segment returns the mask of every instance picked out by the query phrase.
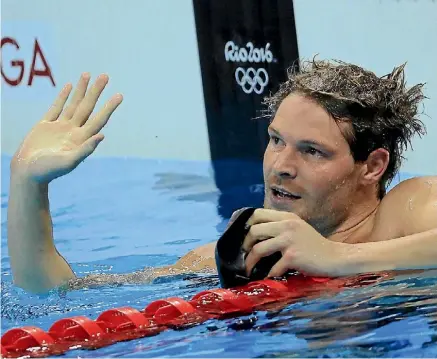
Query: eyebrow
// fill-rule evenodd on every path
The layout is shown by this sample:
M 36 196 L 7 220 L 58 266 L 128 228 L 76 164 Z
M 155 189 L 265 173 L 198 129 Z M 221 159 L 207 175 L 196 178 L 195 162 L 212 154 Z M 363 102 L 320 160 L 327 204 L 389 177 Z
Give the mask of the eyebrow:
M 274 128 L 271 126 L 269 126 L 268 129 L 269 131 L 273 132 L 279 136 L 281 136 L 279 132 Z

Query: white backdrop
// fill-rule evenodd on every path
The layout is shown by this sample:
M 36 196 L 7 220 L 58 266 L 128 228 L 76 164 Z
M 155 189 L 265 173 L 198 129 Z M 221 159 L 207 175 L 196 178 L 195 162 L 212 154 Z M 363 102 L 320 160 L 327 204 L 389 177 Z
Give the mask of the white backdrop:
M 9 62 L 18 57 L 25 59 L 26 71 L 23 81 L 19 86 L 11 88 L 2 81 L 2 153 L 12 153 L 31 126 L 44 112 L 64 83 L 77 80 L 83 71 L 90 71 L 94 79 L 99 73 L 106 72 L 110 77 L 110 83 L 105 91 L 103 100 L 117 92 L 123 92 L 125 100 L 105 129 L 106 138 L 94 155 L 189 159 L 210 159 L 194 18 L 191 0 L 73 0 L 2 0 L 2 37 L 8 36 L 16 38 L 20 45 L 19 51 L 10 46 L 4 46 L 2 53 L 5 72 L 16 77 L 17 70 L 10 67 Z M 25 85 L 32 59 L 32 51 L 34 38 L 37 37 L 54 75 L 56 88 L 44 77 L 36 78 L 32 86 Z
M 116 92 L 122 92 L 126 99 L 105 130 L 106 140 L 99 146 L 96 155 L 206 160 L 210 158 L 195 27 L 191 0 L 75 0 L 71 2 L 55 0 L 2 0 L 2 38 L 8 36 L 17 40 L 20 50 L 5 45 L 2 51 L 3 70 L 9 78 L 17 77 L 18 70 L 10 67 L 10 61 L 19 58 L 25 61 L 25 73 L 21 84 L 15 87 L 6 86 L 2 78 L 2 154 L 11 154 L 32 125 L 44 112 L 62 85 L 68 81 L 76 82 L 81 72 L 90 71 L 94 78 L 101 72 L 109 73 L 111 80 L 103 100 Z M 300 57 L 309 58 L 316 54 L 321 58 L 336 58 L 357 63 L 373 70 L 379 75 L 387 74 L 395 66 L 407 61 L 407 83 L 427 82 L 424 122 L 429 133 L 422 139 L 413 140 L 414 152 L 409 151 L 402 171 L 419 174 L 437 174 L 437 162 L 434 155 L 437 151 L 437 49 L 434 42 L 437 37 L 437 2 L 430 0 L 413 1 L 409 0 L 295 0 L 295 8 Z M 31 86 L 27 86 L 35 38 L 37 38 L 47 62 L 51 69 L 56 86 L 46 77 L 35 77 Z M 37 68 L 43 67 L 41 61 L 37 61 Z

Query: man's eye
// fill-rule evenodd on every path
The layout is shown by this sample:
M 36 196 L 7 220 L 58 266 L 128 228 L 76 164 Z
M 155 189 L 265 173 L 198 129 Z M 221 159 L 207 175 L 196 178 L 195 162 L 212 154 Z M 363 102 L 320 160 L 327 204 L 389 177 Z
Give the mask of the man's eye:
M 280 138 L 276 136 L 272 135 L 270 136 L 271 142 L 272 140 L 275 145 L 279 144 L 280 140 Z
M 307 149 L 306 148 L 305 153 L 306 153 L 313 156 L 323 156 L 324 154 L 320 151 L 314 148 L 311 147 Z

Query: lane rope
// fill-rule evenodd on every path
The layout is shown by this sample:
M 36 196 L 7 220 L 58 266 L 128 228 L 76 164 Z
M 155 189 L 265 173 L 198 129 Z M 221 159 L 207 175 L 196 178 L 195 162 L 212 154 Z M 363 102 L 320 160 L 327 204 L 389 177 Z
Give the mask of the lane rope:
M 375 282 L 381 276 L 363 275 L 349 279 L 311 277 L 300 274 L 296 274 L 286 278 L 257 280 L 244 285 L 227 289 L 219 288 L 201 291 L 188 300 L 177 297 L 172 297 L 156 300 L 148 304 L 144 309 L 140 310 L 127 306 L 110 309 L 103 312 L 94 320 L 84 316 L 76 316 L 57 320 L 47 331 L 35 326 L 26 326 L 10 329 L 1 336 L 1 356 L 5 358 L 34 357 L 43 357 L 61 355 L 70 350 L 85 349 L 97 349 L 119 342 L 157 335 L 165 330 L 174 329 L 179 330 L 197 325 L 211 319 L 220 320 L 250 314 L 255 311 L 277 309 L 299 298 L 319 294 L 325 291 L 333 292 L 340 291 L 347 287 L 360 286 Z

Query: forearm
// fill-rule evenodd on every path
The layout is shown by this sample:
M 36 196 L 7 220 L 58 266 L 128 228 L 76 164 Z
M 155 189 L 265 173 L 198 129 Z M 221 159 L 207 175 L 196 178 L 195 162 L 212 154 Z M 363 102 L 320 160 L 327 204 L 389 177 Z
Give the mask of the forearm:
M 8 210 L 8 246 L 13 278 L 16 285 L 33 292 L 42 292 L 56 287 L 74 277 L 74 274 L 66 261 L 57 253 L 53 240 L 52 221 L 49 208 L 48 184 L 39 184 L 30 180 L 24 175 L 13 171 L 11 177 Z
M 437 268 L 437 228 L 431 230 L 403 237 L 385 241 L 364 243 L 353 245 L 355 248 L 350 258 L 352 267 L 355 267 L 355 271 L 360 273 L 390 270 L 421 269 Z

